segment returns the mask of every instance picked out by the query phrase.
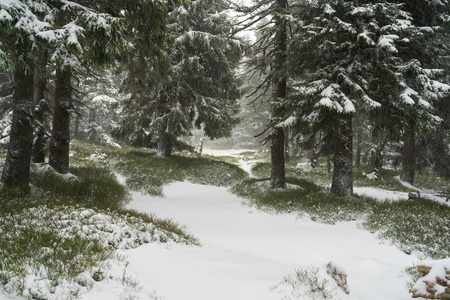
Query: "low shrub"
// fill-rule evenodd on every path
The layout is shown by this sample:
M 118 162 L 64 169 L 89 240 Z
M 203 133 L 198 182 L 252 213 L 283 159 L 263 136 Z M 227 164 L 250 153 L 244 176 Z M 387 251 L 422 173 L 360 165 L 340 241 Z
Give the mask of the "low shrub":
M 305 214 L 311 217 L 315 221 L 332 224 L 341 221 L 355 220 L 368 212 L 373 204 L 373 200 L 364 197 L 356 196 L 340 196 L 329 193 L 327 190 L 307 180 L 290 177 L 285 179 L 289 186 L 287 189 L 275 189 L 273 190 L 269 188 L 269 179 L 250 179 L 236 185 L 232 188 L 232 192 L 242 197 L 249 199 L 251 205 L 254 205 L 261 209 L 269 209 L 278 212 L 296 212 L 301 215 Z
M 364 223 L 364 227 L 370 231 L 377 234 L 379 238 L 388 240 L 407 253 L 415 252 L 423 258 L 428 257 L 435 259 L 442 259 L 450 256 L 450 207 L 430 201 L 422 200 L 405 200 L 407 201 L 376 203 Z
M 59 174 L 51 169 L 45 168 L 41 169 L 35 168 L 31 176 L 31 183 L 42 191 L 47 192 L 49 197 L 55 198 L 64 202 L 68 201 L 72 203 L 107 208 L 119 208 L 129 200 L 128 194 L 125 187 L 118 183 L 114 174 L 109 170 L 104 168 L 90 167 L 71 167 L 71 173 L 77 178 Z
M 331 277 L 328 279 L 326 275 L 322 274 L 320 269 L 314 266 L 307 267 L 302 267 L 297 269 L 294 274 L 285 277 L 282 282 L 271 288 L 275 291 L 282 295 L 284 300 L 294 300 L 298 299 L 309 300 L 335 300 L 339 299 L 337 296 L 337 285 L 332 281 Z
M 162 186 L 171 182 L 188 180 L 194 183 L 205 184 L 219 186 L 230 186 L 240 181 L 247 176 L 245 172 L 235 165 L 226 162 L 200 157 L 191 157 L 179 155 L 174 155 L 167 158 L 158 157 L 154 152 L 146 152 L 134 151 L 128 153 L 125 158 L 116 164 L 117 170 L 127 178 L 127 186 L 134 190 L 146 192 L 151 195 L 162 196 Z

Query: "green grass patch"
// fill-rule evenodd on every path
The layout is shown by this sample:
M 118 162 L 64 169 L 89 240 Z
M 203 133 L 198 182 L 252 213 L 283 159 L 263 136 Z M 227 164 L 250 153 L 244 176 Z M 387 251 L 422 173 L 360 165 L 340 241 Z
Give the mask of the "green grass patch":
M 310 163 L 298 158 L 291 158 L 285 165 L 285 172 L 287 177 L 293 177 L 310 181 L 314 182 L 321 186 L 326 186 L 330 184 L 332 177 L 332 173 L 327 170 L 325 164 L 321 164 L 315 167 L 316 168 L 311 167 Z M 257 162 L 252 168 L 252 172 L 255 177 L 260 178 L 265 178 L 270 177 L 271 167 L 271 162 Z
M 407 200 L 407 201 L 376 203 L 363 226 L 370 231 L 377 234 L 380 238 L 389 240 L 406 253 L 415 252 L 424 257 L 428 256 L 434 259 L 442 259 L 450 256 L 450 207 L 438 204 L 432 201 L 416 200 Z
M 240 196 L 250 200 L 250 204 L 264 210 L 273 210 L 279 213 L 297 212 L 301 215 L 306 215 L 310 216 L 312 220 L 324 223 L 333 224 L 339 221 L 347 221 L 359 218 L 370 210 L 373 200 L 364 197 L 356 196 L 350 196 L 344 197 L 331 194 L 323 188 L 307 180 L 293 177 L 288 177 L 286 180 L 289 185 L 287 189 L 277 189 L 273 190 L 269 188 L 269 179 L 250 179 L 236 185 L 232 188 L 232 192 Z
M 104 168 L 90 167 L 71 167 L 71 173 L 77 178 L 71 178 L 57 173 L 51 169 L 41 169 L 35 168 L 31 176 L 31 184 L 37 187 L 41 190 L 48 193 L 48 197 L 59 199 L 60 201 L 86 205 L 87 206 L 94 206 L 106 208 L 120 208 L 129 198 L 125 187 L 118 183 L 114 174 L 109 170 Z
M 244 179 L 248 175 L 236 165 L 222 161 L 201 157 L 176 155 L 166 158 L 159 157 L 153 152 L 132 151 L 126 154 L 115 166 L 118 172 L 124 175 L 127 179 L 127 186 L 133 190 L 137 190 L 145 192 L 151 195 L 162 196 L 162 186 L 171 182 L 188 180 L 189 181 L 195 183 L 219 186 L 230 186 Z
M 117 163 L 115 167 L 117 171 L 126 177 L 126 184 L 130 189 L 145 192 L 151 195 L 162 196 L 162 189 L 163 185 L 176 181 L 184 181 L 184 174 L 170 163 L 170 159 L 166 159 L 158 157 L 155 152 L 147 153 L 149 152 L 133 151 L 123 156 L 121 160 Z
M 422 189 L 433 190 L 441 194 L 446 194 L 444 195 L 450 196 L 450 179 L 445 178 L 431 175 L 416 174 L 415 177 L 414 181 L 414 185 Z
M 267 162 L 257 162 L 252 168 L 251 170 L 253 175 L 258 178 L 265 178 L 270 177 L 271 167 L 271 163 Z
M 372 167 L 367 165 L 362 165 L 358 168 L 354 167 L 353 172 L 354 185 L 360 187 L 374 187 L 394 191 L 411 192 L 412 190 L 402 185 L 396 177 L 399 176 L 399 172 L 394 170 L 382 169 L 380 173 L 380 177 L 377 179 L 370 179 L 362 173 L 369 174 L 373 172 Z
M 32 299 L 45 299 L 63 284 L 64 288 L 58 296 L 65 299 L 74 299 L 91 288 L 95 281 L 100 281 L 107 277 L 110 262 L 121 261 L 114 250 L 135 248 L 143 244 L 153 242 L 165 243 L 170 241 L 191 245 L 199 245 L 198 240 L 172 221 L 159 219 L 154 216 L 127 210 L 113 210 L 51 203 L 45 204 L 29 203 L 25 205 L 8 206 L 6 210 L 0 211 L 0 280 L 0 289 L 9 294 L 17 294 Z

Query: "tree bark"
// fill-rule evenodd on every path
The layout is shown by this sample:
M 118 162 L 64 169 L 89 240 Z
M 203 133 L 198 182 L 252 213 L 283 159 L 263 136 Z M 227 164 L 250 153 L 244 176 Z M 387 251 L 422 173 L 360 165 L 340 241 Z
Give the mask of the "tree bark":
M 285 151 L 285 161 L 289 161 L 290 157 L 290 153 L 289 136 L 289 132 L 286 128 L 286 130 L 284 130 L 284 135 Z
M 284 75 L 280 75 L 286 61 L 286 50 L 287 30 L 286 21 L 281 18 L 276 18 L 275 23 L 276 32 L 274 37 L 275 41 L 275 50 L 274 73 L 278 73 L 275 77 L 275 90 L 272 102 L 272 119 L 275 120 L 284 116 L 284 111 L 276 104 L 279 100 L 286 97 L 287 87 L 287 80 Z M 271 178 L 270 182 L 271 188 L 286 188 L 285 169 L 285 151 L 284 130 L 279 127 L 273 127 L 271 133 Z M 287 9 L 287 0 L 275 0 L 280 11 Z
M 362 136 L 361 129 L 359 129 L 357 130 L 356 141 L 356 152 L 355 165 L 356 167 L 360 167 L 361 160 L 361 156 L 362 146 L 361 147 L 362 140 Z
M 6 186 L 28 186 L 30 177 L 30 169 L 33 141 L 33 90 L 33 83 L 34 79 L 33 74 L 28 73 L 20 68 L 17 68 L 14 72 L 13 114 L 10 135 L 10 140 L 1 180 Z
M 161 157 L 170 157 L 172 153 L 172 143 L 171 136 L 167 133 L 164 131 L 160 131 L 158 141 L 158 155 Z
M 382 150 L 383 149 L 377 148 L 374 155 L 375 155 L 373 165 L 373 171 L 377 173 L 378 174 L 380 173 L 382 168 L 383 163 L 383 159 Z
M 56 70 L 55 85 L 55 97 L 52 136 L 50 143 L 50 149 L 49 164 L 59 173 L 64 174 L 69 172 L 69 161 L 70 139 L 70 109 L 72 105 L 71 96 L 72 92 L 71 81 L 71 71 L 69 67 L 62 69 L 58 67 Z
M 79 136 L 80 121 L 80 117 L 78 116 L 76 116 L 75 121 L 74 132 L 74 136 L 75 138 Z
M 48 108 L 47 104 L 44 97 L 47 82 L 45 66 L 46 67 L 46 55 L 40 55 L 35 69 L 34 80 L 34 95 L 35 113 L 34 118 L 35 134 L 33 147 L 33 151 L 32 155 L 34 163 L 45 163 L 45 113 Z
M 415 152 L 415 120 L 409 120 L 404 132 L 405 138 L 404 145 L 402 153 L 402 180 L 409 183 L 409 184 L 413 185 L 414 181 L 415 173 L 415 163 L 416 159 Z
M 333 177 L 332 181 L 331 192 L 340 195 L 352 195 L 353 193 L 352 159 L 352 114 L 338 114 L 337 117 L 335 144 Z

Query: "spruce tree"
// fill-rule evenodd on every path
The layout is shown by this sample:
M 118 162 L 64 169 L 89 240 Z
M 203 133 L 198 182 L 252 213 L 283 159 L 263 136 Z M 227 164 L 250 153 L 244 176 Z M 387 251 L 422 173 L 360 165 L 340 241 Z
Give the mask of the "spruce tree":
M 124 39 L 122 24 L 122 19 L 94 10 L 96 4 L 92 3 L 92 7 L 82 5 L 75 1 L 54 1 L 52 29 L 40 33 L 40 37 L 50 44 L 50 59 L 56 66 L 54 110 L 52 132 L 50 143 L 50 150 L 49 163 L 58 173 L 69 173 L 70 123 L 70 116 L 74 106 L 73 101 L 74 90 L 72 86 L 72 77 L 80 69 L 89 64 L 99 65 L 112 62 L 114 58 L 129 47 L 129 42 Z
M 127 82 L 127 88 L 133 95 L 126 104 L 128 119 L 135 119 L 135 130 L 146 129 L 151 131 L 158 141 L 158 151 L 160 156 L 170 156 L 179 137 L 190 135 L 194 128 L 202 129 L 207 136 L 213 139 L 230 135 L 231 130 L 238 121 L 237 115 L 239 108 L 237 100 L 240 96 L 240 83 L 235 72 L 242 53 L 242 43 L 232 36 L 229 18 L 226 12 L 228 2 L 224 1 L 199 0 L 201 1 L 189 1 L 182 6 L 173 9 L 170 15 L 172 32 L 168 39 L 173 38 L 173 44 L 158 56 L 146 54 L 134 57 L 130 64 L 129 72 L 135 80 Z M 138 81 L 135 74 L 144 74 L 144 78 Z
M 34 112 L 34 136 L 32 157 L 33 163 L 45 163 L 46 131 L 46 113 L 48 112 L 49 108 L 48 102 L 46 101 L 45 96 L 47 85 L 47 78 L 46 71 L 48 60 L 46 50 L 41 50 L 37 55 L 35 60 L 34 81 L 34 103 L 35 107 Z
M 337 194 L 346 195 L 352 194 L 353 189 L 352 172 L 352 120 L 356 112 L 381 107 L 381 101 L 374 92 L 371 83 L 377 80 L 383 81 L 383 75 L 394 79 L 396 56 L 395 40 L 402 39 L 403 24 L 408 23 L 409 15 L 401 9 L 400 5 L 386 1 L 364 3 L 339 0 L 337 1 L 298 1 L 293 8 L 294 18 L 299 21 L 293 26 L 293 38 L 290 47 L 290 69 L 295 79 L 296 93 L 295 104 L 289 103 L 284 104 L 292 110 L 290 117 L 296 119 L 299 124 L 329 121 L 334 125 L 334 164 L 333 179 L 331 191 Z M 399 85 L 395 80 L 394 85 Z
M 34 57 L 36 48 L 37 36 L 41 31 L 51 28 L 51 24 L 42 20 L 51 9 L 44 1 L 1 1 L 0 6 L 0 25 L 2 29 L 0 35 L 0 63 L 13 72 L 14 89 L 13 96 L 13 114 L 7 156 L 2 174 L 1 181 L 10 186 L 28 186 L 29 180 L 33 138 L 33 93 L 34 79 L 33 75 L 34 67 Z
M 441 96 L 448 87 L 432 79 L 435 71 L 423 68 L 419 60 L 421 52 L 427 52 L 427 47 L 418 45 L 418 40 L 427 41 L 427 32 L 435 29 L 417 27 L 414 23 L 413 15 L 404 10 L 405 6 L 396 2 L 382 1 L 358 2 L 338 0 L 339 1 L 300 1 L 294 6 L 294 18 L 299 21 L 293 27 L 294 37 L 290 48 L 291 72 L 295 76 L 298 96 L 295 105 L 286 102 L 285 107 L 292 107 L 292 117 L 300 121 L 320 122 L 326 117 L 335 123 L 333 192 L 346 195 L 352 193 L 351 154 L 352 131 L 351 122 L 354 114 L 363 112 L 370 108 L 379 108 L 388 119 L 376 119 L 374 128 L 383 128 L 383 122 L 391 124 L 405 124 L 405 135 L 412 137 L 405 142 L 404 156 L 414 161 L 414 139 L 417 122 L 422 126 L 428 126 L 437 119 L 431 114 L 434 100 Z M 381 165 L 380 154 L 387 137 L 382 137 L 378 146 L 376 164 Z M 405 172 L 411 176 L 415 170 L 409 170 Z M 329 112 L 334 113 L 330 119 Z
M 450 34 L 450 24 L 449 20 L 450 12 L 449 2 L 445 0 L 439 1 L 418 1 L 404 1 L 404 7 L 412 16 L 410 30 L 411 36 L 407 43 L 400 49 L 400 54 L 403 60 L 398 74 L 402 89 L 399 108 L 401 120 L 404 126 L 402 160 L 402 179 L 411 184 L 414 184 L 414 177 L 418 162 L 418 146 L 424 138 L 446 126 L 446 121 L 438 115 L 445 117 L 445 109 L 439 112 L 438 107 L 445 108 L 445 97 L 448 97 L 450 90 L 449 82 L 445 83 L 450 67 L 450 63 L 448 59 L 450 52 L 449 38 Z M 450 154 L 441 153 L 443 155 L 438 160 L 449 158 Z M 433 143 L 442 143 L 443 139 L 439 138 Z M 444 137 L 438 134 L 437 136 Z
M 285 117 L 285 110 L 281 103 L 286 100 L 288 85 L 288 79 L 285 69 L 287 57 L 286 48 L 288 40 L 288 19 L 287 14 L 288 4 L 288 0 L 265 0 L 263 1 L 252 1 L 251 5 L 247 6 L 243 6 L 237 5 L 235 9 L 241 14 L 242 21 L 236 31 L 242 31 L 252 26 L 256 26 L 256 42 L 252 45 L 248 63 L 249 72 L 257 75 L 263 78 L 262 82 L 256 88 L 252 95 L 256 94 L 260 97 L 265 97 L 267 93 L 270 95 L 270 112 L 271 116 L 268 129 L 269 135 L 265 142 L 270 142 L 271 148 L 271 177 L 270 182 L 271 188 L 286 188 L 285 169 L 285 133 L 282 122 Z

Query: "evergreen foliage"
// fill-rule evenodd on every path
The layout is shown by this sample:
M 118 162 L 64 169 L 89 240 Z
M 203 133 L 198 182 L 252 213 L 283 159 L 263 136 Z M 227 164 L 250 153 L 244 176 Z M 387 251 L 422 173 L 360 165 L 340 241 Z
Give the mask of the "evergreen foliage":
M 295 126 L 311 126 L 309 131 L 314 131 L 314 124 L 330 123 L 333 119 L 342 125 L 344 115 L 365 114 L 373 108 L 381 109 L 386 118 L 377 119 L 374 128 L 384 128 L 383 124 L 395 122 L 399 125 L 403 124 L 402 112 L 415 105 L 420 106 L 421 119 L 422 126 L 426 126 L 437 119 L 431 114 L 433 103 L 448 87 L 430 78 L 435 71 L 422 68 L 418 58 L 410 59 L 403 55 L 404 48 L 409 48 L 418 37 L 428 40 L 426 36 L 428 29 L 420 28 L 414 25 L 411 13 L 407 12 L 402 4 L 387 1 L 367 2 L 333 1 L 300 1 L 293 4 L 293 18 L 297 21 L 292 25 L 294 35 L 291 43 L 289 56 L 291 60 L 289 64 L 291 73 L 294 77 L 294 96 L 283 104 L 290 112 L 286 117 L 286 122 Z M 333 132 L 335 149 L 343 140 L 342 129 Z M 383 137 L 380 143 L 380 148 L 386 143 Z M 338 163 L 335 151 L 335 171 Z M 322 131 L 328 127 L 318 126 Z M 412 75 L 414 81 L 408 81 Z M 349 193 L 349 187 L 343 193 Z M 351 129 L 348 133 L 351 137 Z
M 132 94 L 131 99 L 124 104 L 128 119 L 124 120 L 124 125 L 131 120 L 135 122 L 130 128 L 137 131 L 143 128 L 150 131 L 151 135 L 158 137 L 160 153 L 164 156 L 170 155 L 173 145 L 178 137 L 190 135 L 194 128 L 202 129 L 207 136 L 213 139 L 230 135 L 231 130 L 238 122 L 236 115 L 239 110 L 237 100 L 240 96 L 240 83 L 236 76 L 235 70 L 242 54 L 242 43 L 231 35 L 230 21 L 226 11 L 227 5 L 226 1 L 190 1 L 172 10 L 170 16 L 172 34 L 166 38 L 173 39 L 173 44 L 157 57 L 144 53 L 130 61 L 130 75 L 127 88 Z M 136 75 L 142 76 L 146 79 L 136 80 Z

